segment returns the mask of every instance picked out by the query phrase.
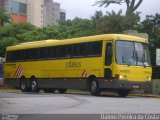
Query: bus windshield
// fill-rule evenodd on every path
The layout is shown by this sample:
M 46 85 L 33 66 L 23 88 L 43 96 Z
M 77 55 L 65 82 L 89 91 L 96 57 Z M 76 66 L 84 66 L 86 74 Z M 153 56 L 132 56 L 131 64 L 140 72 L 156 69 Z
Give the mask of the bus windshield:
M 116 44 L 116 60 L 117 64 L 127 65 L 140 66 L 151 66 L 149 53 L 149 49 L 147 44 L 138 42 L 128 41 L 117 41 Z

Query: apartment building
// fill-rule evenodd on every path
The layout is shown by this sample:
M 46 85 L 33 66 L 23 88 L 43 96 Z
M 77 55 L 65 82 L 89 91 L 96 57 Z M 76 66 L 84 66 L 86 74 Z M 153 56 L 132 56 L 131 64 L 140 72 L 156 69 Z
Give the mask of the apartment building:
M 64 9 L 63 12 L 63 18 L 62 16 L 61 18 L 62 14 L 60 7 L 60 3 L 54 2 L 52 1 L 54 0 L 0 0 L 0 6 L 4 7 L 6 9 L 7 13 L 9 13 L 14 23 L 25 23 L 27 22 L 32 24 L 38 27 L 42 27 L 50 25 L 57 25 L 59 21 L 60 21 L 62 17 L 64 21 L 66 18 L 66 14 Z
M 14 23 L 26 23 L 27 21 L 27 0 L 0 0 L 0 6 L 5 8 L 6 12 L 10 15 L 11 18 Z
M 66 19 L 66 10 L 62 9 L 60 9 L 60 19 L 61 21 L 65 21 Z

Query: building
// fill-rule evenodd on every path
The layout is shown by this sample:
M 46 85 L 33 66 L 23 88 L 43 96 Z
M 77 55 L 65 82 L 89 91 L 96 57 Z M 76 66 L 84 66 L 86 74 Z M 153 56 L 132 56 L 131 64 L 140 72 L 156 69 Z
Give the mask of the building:
M 11 18 L 14 23 L 26 23 L 27 21 L 27 0 L 0 0 L 0 6 L 5 8 L 6 12 L 10 15 Z
M 63 9 L 61 9 L 60 12 L 60 20 L 65 21 L 66 19 L 66 11 Z
M 14 23 L 25 23 L 27 22 L 32 24 L 38 27 L 42 27 L 50 25 L 57 25 L 60 20 L 65 20 L 66 18 L 66 14 L 64 9 L 62 13 L 60 7 L 60 3 L 53 2 L 53 0 L 18 0 L 0 0 L 0 6 L 3 6 L 10 15 Z
M 28 14 L 27 21 L 32 24 L 38 27 L 42 27 L 45 26 L 44 23 L 44 0 L 38 0 L 38 3 L 37 0 L 28 0 L 28 12 L 27 10 Z

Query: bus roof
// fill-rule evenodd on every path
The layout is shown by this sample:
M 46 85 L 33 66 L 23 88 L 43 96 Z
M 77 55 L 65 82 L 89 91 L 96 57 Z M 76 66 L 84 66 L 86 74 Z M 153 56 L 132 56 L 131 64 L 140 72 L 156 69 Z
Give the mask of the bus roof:
M 23 49 L 36 48 L 41 47 L 54 46 L 68 44 L 74 44 L 84 42 L 96 41 L 99 40 L 99 41 L 104 40 L 127 40 L 132 41 L 143 42 L 147 43 L 147 40 L 146 39 L 134 36 L 127 35 L 121 34 L 104 34 L 102 35 L 89 36 L 85 37 L 73 38 L 61 40 L 49 39 L 51 40 L 46 40 L 31 42 L 22 43 L 14 46 L 11 46 L 7 47 L 7 51 L 9 51 Z

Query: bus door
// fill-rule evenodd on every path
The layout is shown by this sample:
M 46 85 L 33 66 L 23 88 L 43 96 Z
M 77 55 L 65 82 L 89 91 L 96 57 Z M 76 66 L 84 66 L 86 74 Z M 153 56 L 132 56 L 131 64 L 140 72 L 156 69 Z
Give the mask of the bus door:
M 107 80 L 111 80 L 112 78 L 112 65 L 113 51 L 113 45 L 112 41 L 107 41 L 106 44 L 105 57 L 105 64 L 104 62 L 105 66 L 105 73 L 104 71 L 105 75 L 105 79 Z

